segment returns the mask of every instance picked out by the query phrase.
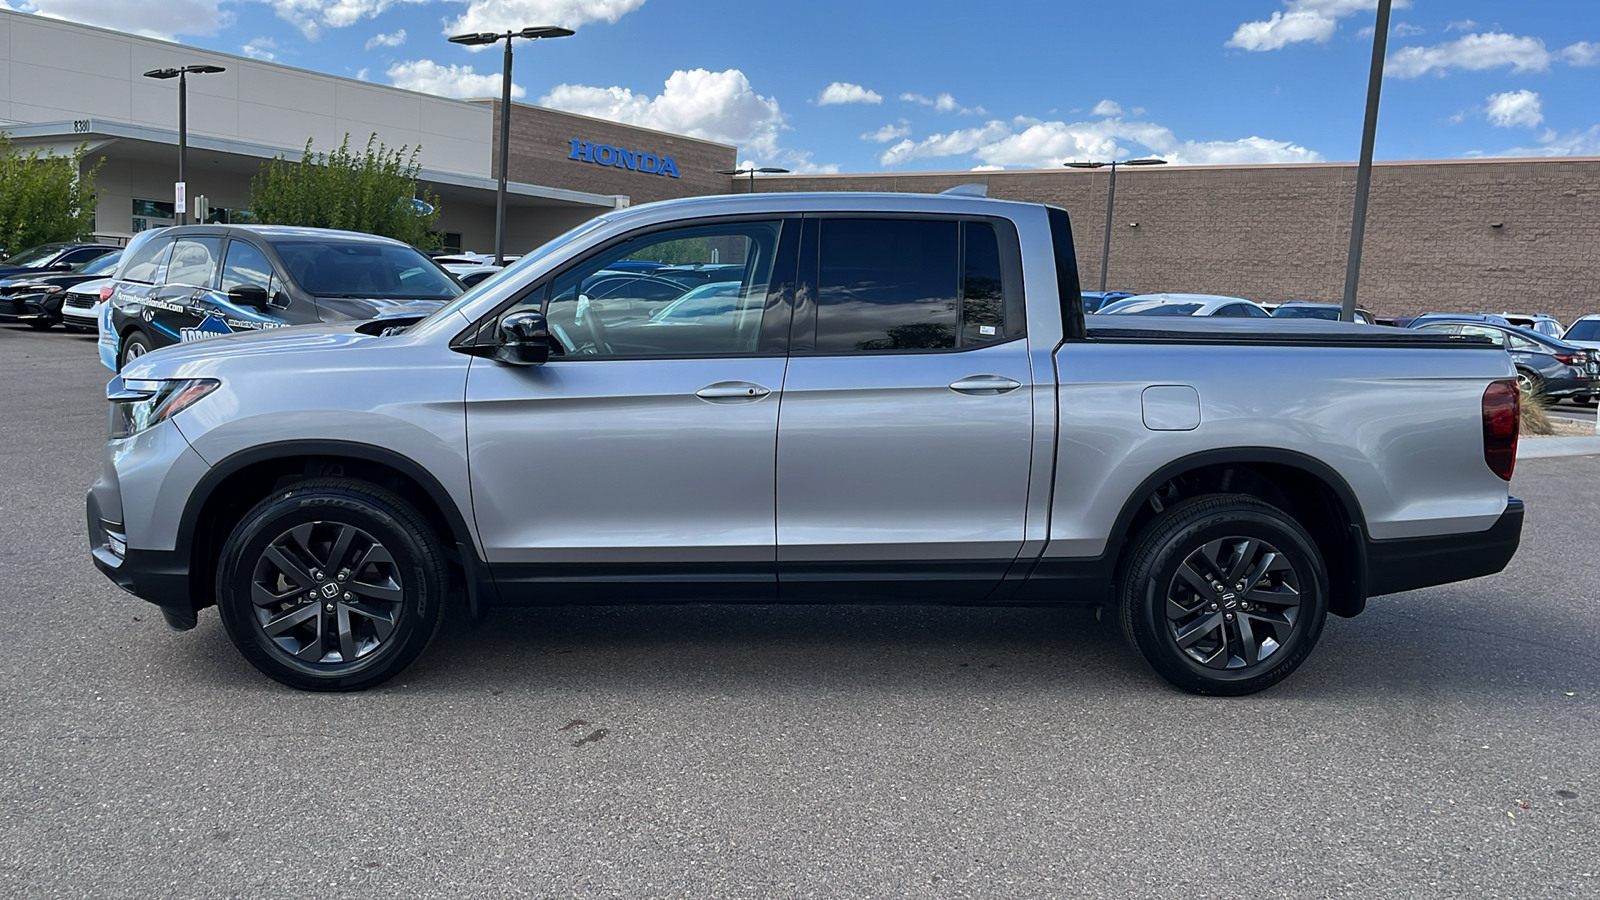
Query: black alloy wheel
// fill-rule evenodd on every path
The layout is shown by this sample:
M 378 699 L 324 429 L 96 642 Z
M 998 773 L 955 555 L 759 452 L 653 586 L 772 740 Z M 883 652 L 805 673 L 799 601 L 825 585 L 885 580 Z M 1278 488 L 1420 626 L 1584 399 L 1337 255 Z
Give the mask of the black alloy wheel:
M 262 672 L 287 685 L 309 690 L 340 691 L 366 689 L 396 675 L 419 656 L 438 630 L 447 589 L 446 570 L 438 541 L 420 515 L 401 498 L 379 487 L 350 479 L 318 479 L 276 491 L 247 514 L 229 537 L 218 564 L 217 601 L 225 628 L 241 653 Z
M 1322 557 L 1311 537 L 1283 511 L 1251 497 L 1212 494 L 1178 504 L 1153 520 L 1140 535 L 1121 583 L 1124 634 L 1159 674 L 1181 689 L 1200 694 L 1241 695 L 1263 690 L 1288 676 L 1304 661 L 1319 637 L 1326 618 L 1327 576 Z
M 121 345 L 119 359 L 119 369 L 124 368 L 132 361 L 151 351 L 150 338 L 141 330 L 135 330 L 128 333 L 124 338 Z

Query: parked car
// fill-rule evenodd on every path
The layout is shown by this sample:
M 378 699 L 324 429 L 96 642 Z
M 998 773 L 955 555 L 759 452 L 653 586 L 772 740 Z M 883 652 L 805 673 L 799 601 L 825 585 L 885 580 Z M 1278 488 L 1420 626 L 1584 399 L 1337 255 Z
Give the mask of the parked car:
M 114 270 L 120 258 L 120 249 L 91 259 L 71 272 L 21 276 L 0 280 L 0 321 L 22 321 L 37 329 L 46 329 L 63 320 L 63 305 L 67 290 L 84 282 L 102 279 Z
M 188 630 L 212 604 L 241 655 L 272 678 L 308 690 L 360 690 L 399 674 L 424 650 L 456 597 L 475 614 L 495 605 L 678 600 L 1112 605 L 1129 641 L 1162 676 L 1186 691 L 1237 696 L 1284 679 L 1313 651 L 1327 615 L 1355 616 L 1370 597 L 1500 572 L 1519 544 L 1524 506 L 1510 496 L 1520 403 L 1508 355 L 1488 341 L 1309 320 L 1276 323 L 1083 315 L 1068 213 L 1046 206 L 957 195 L 785 193 L 679 199 L 607 212 L 526 257 L 496 280 L 412 321 L 330 322 L 179 346 L 133 360 L 107 387 L 111 427 L 102 472 L 87 498 L 88 543 L 96 565 L 114 582 L 157 604 L 170 625 Z M 738 299 L 674 328 L 635 321 L 584 291 L 596 274 L 667 244 L 738 249 Z
M 0 279 L 47 274 L 72 272 L 100 256 L 114 252 L 120 248 L 110 245 L 64 242 L 36 245 L 0 261 Z
M 1270 314 L 1258 304 L 1242 298 L 1199 294 L 1162 294 L 1135 295 L 1100 308 L 1099 315 L 1181 316 L 1207 317 L 1212 316 L 1247 318 L 1269 318 Z
M 1136 292 L 1122 291 L 1113 291 L 1101 292 L 1085 291 L 1081 293 L 1085 313 L 1091 314 L 1096 313 L 1105 305 L 1127 297 L 1137 296 Z
M 1578 319 L 1566 331 L 1561 338 L 1567 342 L 1593 350 L 1600 350 L 1600 315 L 1588 315 Z
M 459 278 L 461 274 L 478 270 L 486 266 L 492 267 L 495 259 L 494 254 L 488 254 L 469 252 L 459 252 L 446 254 L 430 256 L 435 263 Z M 519 258 L 517 255 L 506 255 L 503 260 L 507 265 Z
M 117 270 L 110 302 L 109 328 L 102 329 L 102 359 L 117 369 L 145 353 L 174 343 L 212 339 L 242 332 L 321 322 L 357 321 L 430 310 L 462 293 L 461 285 L 423 253 L 401 242 L 371 235 L 323 229 L 276 226 L 190 225 L 139 233 L 128 247 Z
M 1558 319 L 1547 314 L 1537 313 L 1533 314 L 1511 313 L 1503 313 L 1499 316 L 1506 320 L 1509 324 L 1533 330 L 1550 337 L 1560 339 L 1565 331 L 1564 327 Z
M 1491 314 L 1477 314 L 1428 312 L 1412 318 L 1404 327 L 1415 329 L 1425 324 L 1436 322 L 1473 322 L 1504 327 L 1512 327 L 1510 323 L 1500 316 Z
M 63 324 L 68 331 L 93 333 L 97 331 L 105 303 L 112 291 L 115 280 L 108 278 L 100 278 L 75 285 L 64 291 L 61 311 Z
M 491 264 L 471 266 L 446 267 L 457 280 L 465 287 L 470 288 L 503 270 L 503 267 L 495 266 Z
M 1519 386 L 1524 394 L 1537 392 L 1552 400 L 1571 399 L 1580 405 L 1588 405 L 1600 387 L 1600 364 L 1594 352 L 1558 338 L 1552 338 L 1536 331 L 1515 326 L 1499 326 L 1471 320 L 1454 321 L 1436 320 L 1413 328 L 1422 331 L 1485 337 L 1508 351 L 1516 368 Z
M 1343 309 L 1342 304 L 1309 301 L 1291 300 L 1278 305 L 1270 313 L 1275 318 L 1308 318 L 1339 322 Z M 1360 324 L 1376 324 L 1376 318 L 1366 309 L 1358 307 L 1355 311 L 1355 321 Z
M 1401 316 L 1379 316 L 1375 317 L 1376 324 L 1384 326 L 1400 328 L 1407 328 L 1420 316 L 1412 315 L 1403 315 Z

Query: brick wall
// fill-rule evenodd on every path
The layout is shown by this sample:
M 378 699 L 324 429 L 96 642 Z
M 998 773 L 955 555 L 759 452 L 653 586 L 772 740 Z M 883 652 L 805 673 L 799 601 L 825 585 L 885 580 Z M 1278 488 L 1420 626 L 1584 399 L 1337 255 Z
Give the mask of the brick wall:
M 511 181 L 594 193 L 628 195 L 635 204 L 680 197 L 730 193 L 730 178 L 714 171 L 736 167 L 736 147 L 528 105 L 513 103 L 509 149 L 508 175 Z M 676 178 L 570 159 L 573 139 L 673 158 L 680 177 Z M 491 177 L 498 177 L 499 101 L 474 101 L 493 107 Z
M 1568 323 L 1582 314 L 1600 313 L 1600 168 L 1600 159 L 1480 161 L 1393 163 L 1375 165 L 1359 291 L 1360 304 L 1382 315 L 1438 311 L 1546 311 Z M 1357 167 L 1321 164 L 1304 166 L 1124 168 L 1118 174 L 1108 286 L 1112 289 L 1230 294 L 1267 302 L 1298 298 L 1337 302 L 1342 295 Z M 935 192 L 963 183 L 986 183 L 992 197 L 1054 204 L 1072 214 L 1082 282 L 1087 290 L 1098 287 L 1108 171 L 1063 169 L 1058 171 L 771 177 L 758 180 L 761 192 L 825 190 Z

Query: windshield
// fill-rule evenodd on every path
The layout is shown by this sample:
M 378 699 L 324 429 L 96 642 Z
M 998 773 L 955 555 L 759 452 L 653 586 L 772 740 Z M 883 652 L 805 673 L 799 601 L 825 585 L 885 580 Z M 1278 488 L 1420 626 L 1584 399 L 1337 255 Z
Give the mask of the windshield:
M 538 247 L 525 255 L 516 258 L 516 262 L 512 263 L 493 276 L 468 289 L 452 302 L 443 305 L 428 315 L 424 321 L 451 315 L 482 292 L 512 278 L 520 279 L 521 274 L 544 258 L 558 252 L 611 220 L 612 215 L 602 215 L 581 224 Z M 508 261 L 514 257 L 507 255 Z
M 446 301 L 457 297 L 462 289 L 447 274 L 416 249 L 404 245 L 336 238 L 312 240 L 271 240 L 272 244 L 293 278 L 305 292 L 314 296 L 359 299 Z
M 78 274 L 89 275 L 107 275 L 115 269 L 120 260 L 123 251 L 118 251 L 100 256 L 92 260 L 77 270 Z
M 1585 319 L 1574 323 L 1564 336 L 1564 340 L 1600 341 L 1600 319 Z
M 1192 315 L 1201 308 L 1202 304 L 1196 303 L 1175 302 L 1160 296 L 1150 298 L 1131 298 L 1114 303 L 1100 310 L 1099 315 L 1146 315 L 1169 316 L 1187 316 Z
M 12 267 L 37 267 L 47 262 L 59 254 L 61 250 L 69 245 L 62 243 L 51 243 L 36 246 L 20 252 L 4 260 L 4 265 Z

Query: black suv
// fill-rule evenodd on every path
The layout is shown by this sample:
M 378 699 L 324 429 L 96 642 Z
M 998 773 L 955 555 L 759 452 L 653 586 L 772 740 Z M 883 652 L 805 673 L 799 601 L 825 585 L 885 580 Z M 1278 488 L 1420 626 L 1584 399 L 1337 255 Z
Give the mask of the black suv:
M 238 332 L 314 323 L 424 314 L 463 292 L 459 283 L 423 253 L 397 240 L 353 232 L 285 226 L 191 225 L 139 233 L 123 254 L 110 298 L 110 336 L 102 335 L 102 341 L 116 340 L 110 358 L 119 368 L 129 360 L 173 343 L 214 338 Z

